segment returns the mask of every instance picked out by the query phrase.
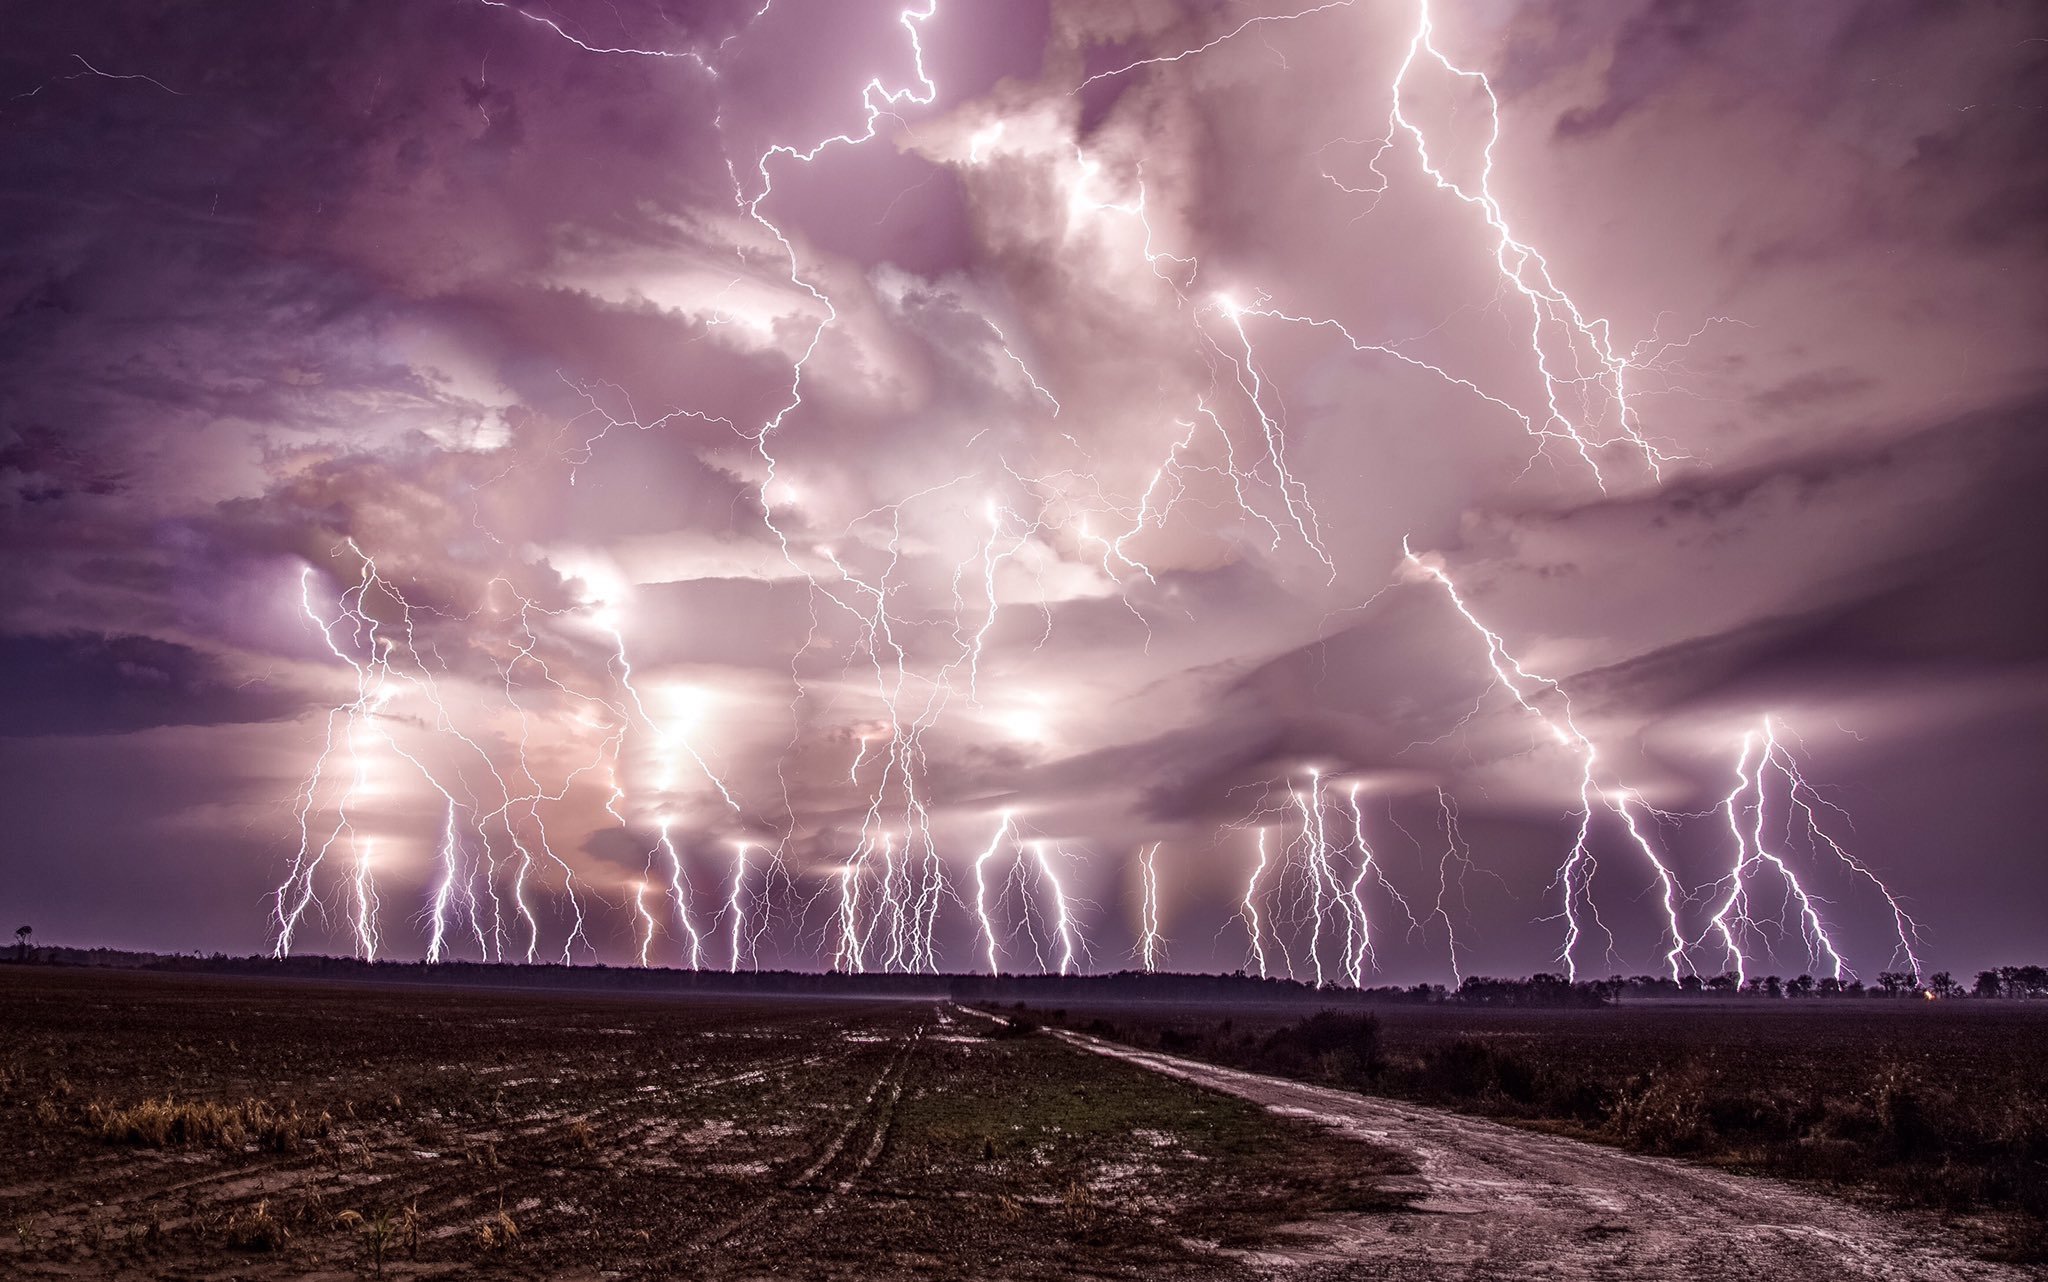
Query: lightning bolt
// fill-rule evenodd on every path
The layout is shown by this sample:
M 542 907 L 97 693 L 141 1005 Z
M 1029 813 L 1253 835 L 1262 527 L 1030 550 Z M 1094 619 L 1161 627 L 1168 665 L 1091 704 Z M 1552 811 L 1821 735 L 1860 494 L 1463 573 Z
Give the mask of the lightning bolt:
M 987 865 L 1003 847 L 1012 830 L 1012 813 L 1004 810 L 1001 815 L 999 824 L 988 845 L 977 858 L 974 865 L 974 910 L 981 929 L 989 971 L 992 976 L 1001 975 L 998 957 L 997 934 L 988 903 L 986 876 Z
M 1144 607 L 1172 592 L 1144 546 L 1187 506 L 1237 506 L 1247 533 L 1312 554 L 1334 583 L 1338 571 L 1308 486 L 1290 462 L 1286 401 L 1253 340 L 1280 324 L 1340 337 L 1352 352 L 1430 376 L 1513 418 L 1546 451 L 1570 450 L 1605 492 L 1610 451 L 1627 453 L 1656 482 L 1677 458 L 1647 437 L 1636 399 L 1646 375 L 1667 373 L 1690 340 L 1626 342 L 1561 285 L 1548 260 L 1517 228 L 1495 183 L 1501 104 L 1487 76 L 1456 64 L 1439 46 L 1430 3 L 1421 0 L 1369 166 L 1380 186 L 1342 189 L 1375 196 L 1388 188 L 1387 156 L 1409 150 L 1428 182 L 1476 215 L 1503 299 L 1527 316 L 1527 351 L 1543 395 L 1500 396 L 1407 340 L 1371 341 L 1340 320 L 1280 307 L 1263 288 L 1190 299 L 1203 265 L 1155 233 L 1143 166 L 1116 177 L 1076 142 L 1051 158 L 1070 224 L 1114 224 L 1125 266 L 1139 260 L 1175 299 L 1211 378 L 1206 393 L 1160 407 L 1161 448 L 1142 490 L 1105 483 L 1081 462 L 1034 477 L 1000 457 L 833 528 L 803 512 L 781 454 L 782 430 L 805 409 L 813 364 L 843 312 L 776 213 L 776 176 L 882 137 L 885 119 L 938 102 L 921 35 L 938 2 L 898 12 L 914 70 L 908 83 L 865 82 L 854 127 L 810 143 L 777 142 L 728 170 L 735 210 L 775 244 L 786 269 L 788 384 L 752 426 L 681 407 L 644 420 L 623 387 L 560 376 L 588 407 L 564 424 L 553 445 L 571 480 L 612 431 L 723 427 L 751 446 L 761 521 L 806 587 L 812 630 L 791 660 L 791 748 L 806 729 L 808 653 L 830 622 L 853 637 L 841 683 L 863 716 L 831 842 L 852 852 L 836 872 L 837 906 L 824 930 L 838 969 L 938 972 L 940 913 L 963 894 L 942 855 L 927 740 L 949 709 L 994 718 L 1019 695 L 989 653 L 1012 560 L 1071 559 L 1102 576 L 1152 634 Z M 506 740 L 461 718 L 432 634 L 440 613 L 417 606 L 350 540 L 359 566 L 338 596 L 316 605 L 311 567 L 300 578 L 303 611 L 354 678 L 353 696 L 327 711 L 321 750 L 294 803 L 298 847 L 269 907 L 280 957 L 321 904 L 319 886 L 341 882 L 356 954 L 377 954 L 376 837 L 359 830 L 370 789 L 367 757 L 386 752 L 412 766 L 444 803 L 427 918 L 429 961 L 444 960 L 466 929 L 487 959 L 522 941 L 527 962 L 541 955 L 543 898 L 557 878 L 570 920 L 561 959 L 590 948 L 576 878 L 542 819 L 590 774 L 609 790 L 604 809 L 624 828 L 656 811 L 623 761 L 628 741 L 652 752 L 660 814 L 645 878 L 630 884 L 643 965 L 655 946 L 655 859 L 666 858 L 667 891 L 694 970 L 706 953 L 668 806 L 684 758 L 737 818 L 744 807 L 698 746 L 694 714 L 663 719 L 643 700 L 614 593 L 586 598 L 574 611 L 544 611 L 521 594 L 496 715 L 517 715 L 517 764 L 502 771 L 482 745 Z M 1704 935 L 1689 941 L 1680 919 L 1690 900 L 1651 837 L 1659 813 L 1635 787 L 1611 778 L 1560 682 L 1529 670 L 1473 611 L 1444 568 L 1402 542 L 1406 566 L 1438 585 L 1483 643 L 1494 679 L 1578 766 L 1575 834 L 1552 883 L 1562 896 L 1560 960 L 1574 979 L 1586 933 L 1609 934 L 1592 899 L 1596 824 L 1614 827 L 1654 875 L 1674 978 L 1711 935 L 1740 974 L 1765 923 L 1750 915 L 1755 880 L 1767 870 L 1783 883 L 1810 953 L 1845 974 L 1843 959 L 1790 860 L 1794 839 L 1877 888 L 1892 913 L 1900 954 L 1918 970 L 1918 927 L 1896 896 L 1830 832 L 1845 817 L 1807 783 L 1769 718 L 1745 737 L 1722 812 L 1736 847 Z M 1395 906 L 1414 932 L 1441 918 L 1455 976 L 1461 955 L 1450 906 L 1471 860 L 1450 794 L 1437 790 L 1444 837 L 1435 905 L 1421 919 L 1388 878 L 1368 839 L 1356 783 L 1349 788 L 1350 834 L 1332 837 L 1328 778 L 1314 769 L 1256 817 L 1256 861 L 1238 908 L 1259 975 L 1269 974 L 1269 940 L 1291 978 L 1298 948 L 1314 980 L 1363 984 L 1379 939 L 1368 898 Z M 1022 906 L 1018 922 L 1042 968 L 1070 974 L 1085 951 L 1061 866 L 1082 853 L 1019 831 L 1008 810 L 973 865 L 973 911 L 990 973 L 999 973 L 1004 892 L 990 893 L 990 861 L 1006 854 Z M 776 843 L 736 842 L 723 919 L 729 972 L 757 953 L 800 821 L 781 763 L 785 819 Z M 1001 356 L 1022 373 L 1028 397 L 982 338 L 978 352 L 1044 432 L 1088 453 L 1059 423 L 1064 406 L 1032 367 L 1034 328 L 1009 333 L 984 316 Z M 558 614 L 588 619 L 610 639 L 604 693 L 586 694 L 557 679 L 546 655 Z M 590 55 L 682 61 L 718 80 L 717 59 L 738 31 L 707 52 L 592 43 L 561 21 L 506 0 L 477 0 Z M 1473 173 L 1424 122 L 1428 78 L 1482 101 L 1484 141 Z M 913 505 L 955 503 L 967 485 L 982 493 L 985 527 L 966 552 L 921 548 Z M 1308 19 L 1355 2 L 1334 0 L 1295 12 L 1256 16 L 1181 52 L 1137 58 L 1074 87 L 1197 58 L 1256 27 Z M 568 702 L 595 752 L 556 773 L 530 742 L 535 718 Z M 1161 958 L 1158 843 L 1140 847 L 1139 959 L 1149 972 Z M 902 596 L 952 566 L 951 637 Z M 969 139 L 964 163 L 978 167 L 1012 147 L 999 120 Z M 416 749 L 410 723 L 461 744 L 461 766 Z M 399 698 L 432 714 L 409 723 L 387 709 Z M 828 882 L 803 911 L 831 902 Z
M 1256 828 L 1256 864 L 1247 882 L 1240 904 L 1239 914 L 1246 924 L 1248 933 L 1250 954 L 1261 980 L 1268 977 L 1268 964 L 1262 938 L 1262 928 L 1257 906 L 1258 887 L 1268 868 L 1267 829 L 1263 825 Z
M 743 841 L 735 843 L 734 867 L 727 907 L 729 916 L 729 973 L 737 971 L 742 955 L 743 931 L 745 927 L 745 902 L 744 898 L 749 844 Z
M 677 919 L 688 945 L 688 970 L 702 969 L 703 953 L 703 939 L 691 916 L 689 887 L 682 859 L 673 842 L 670 823 L 664 819 L 659 826 L 658 844 L 668 861 L 670 895 L 675 908 Z
M 375 849 L 375 839 L 364 839 L 356 848 L 353 882 L 355 904 L 354 925 L 358 956 L 364 961 L 374 961 L 379 945 L 377 922 L 379 902 L 371 870 Z
M 1640 418 L 1628 395 L 1633 355 L 1617 349 L 1608 320 L 1588 316 L 1572 296 L 1556 283 L 1546 257 L 1516 235 L 1492 186 L 1500 126 L 1499 101 L 1486 75 L 1457 66 L 1436 46 L 1430 0 L 1418 0 L 1416 29 L 1392 85 L 1389 137 L 1397 129 L 1413 142 L 1421 169 L 1438 187 L 1479 212 L 1494 238 L 1494 259 L 1503 288 L 1524 301 L 1529 313 L 1529 349 L 1544 386 L 1546 404 L 1538 436 L 1558 435 L 1571 443 L 1604 493 L 1606 484 L 1595 457 L 1595 449 L 1623 442 L 1640 457 L 1654 479 L 1662 479 L 1661 465 L 1671 459 L 1640 434 Z M 1446 175 L 1443 161 L 1433 155 L 1428 134 L 1412 119 L 1403 91 L 1417 65 L 1430 63 L 1460 83 L 1476 86 L 1486 103 L 1487 135 L 1477 184 L 1469 187 Z M 1613 434 L 1604 438 L 1591 435 L 1597 428 L 1586 413 L 1567 407 L 1568 397 L 1594 388 L 1613 421 Z M 1589 359 L 1596 369 L 1590 377 L 1580 372 L 1582 359 Z M 1569 375 L 1556 367 L 1565 358 L 1573 362 Z
M 1678 916 L 1676 878 L 1636 824 L 1628 806 L 1637 795 L 1629 789 L 1607 790 L 1598 785 L 1599 753 L 1593 741 L 1576 724 L 1569 695 L 1555 679 L 1530 672 L 1510 653 L 1503 638 L 1480 621 L 1441 566 L 1416 555 L 1404 538 L 1403 553 L 1408 568 L 1440 585 L 1458 614 L 1485 641 L 1488 663 L 1498 684 L 1507 691 L 1521 710 L 1544 727 L 1555 744 L 1576 756 L 1579 764 L 1578 807 L 1573 813 L 1576 829 L 1572 845 L 1554 882 L 1561 890 L 1565 935 L 1559 956 L 1570 978 L 1577 979 L 1575 952 L 1582 934 L 1582 916 L 1600 924 L 1590 896 L 1590 882 L 1597 867 L 1591 845 L 1595 804 L 1618 815 L 1635 848 L 1650 866 L 1663 891 L 1668 935 L 1673 945 L 1666 959 L 1676 980 L 1686 938 Z M 1560 709 L 1555 716 L 1541 710 L 1535 700 L 1549 697 Z M 1608 933 L 1610 955 L 1614 942 Z
M 642 928 L 639 956 L 639 964 L 644 968 L 651 965 L 650 955 L 657 928 L 657 922 L 646 902 L 646 884 L 644 880 L 633 882 L 634 907 Z
M 1041 839 L 1027 843 L 1044 883 L 1049 888 L 1054 904 L 1054 932 L 1060 948 L 1057 973 L 1064 976 L 1070 973 L 1075 962 L 1076 935 L 1067 896 L 1052 857 L 1058 852 L 1056 843 Z
M 1161 55 L 1136 60 L 1114 69 L 1093 75 L 1084 80 L 1071 93 L 1076 93 L 1093 83 L 1122 75 L 1141 67 L 1180 62 L 1201 55 L 1252 28 L 1267 23 L 1293 21 L 1332 9 L 1350 7 L 1356 0 L 1332 0 L 1328 3 L 1294 13 L 1256 16 L 1243 22 L 1231 30 L 1215 37 L 1201 45 L 1169 55 Z
M 1155 842 L 1144 850 L 1141 856 L 1141 917 L 1140 938 L 1137 951 L 1145 971 L 1149 973 L 1156 971 L 1158 961 L 1164 950 L 1160 927 L 1159 887 L 1156 860 L 1161 843 Z
M 1785 889 L 1788 905 L 1795 905 L 1800 932 L 1812 961 L 1828 968 L 1836 980 L 1853 976 L 1820 914 L 1818 897 L 1809 891 L 1766 832 L 1770 777 L 1777 776 L 1785 784 L 1784 805 L 1787 828 L 1795 821 L 1803 826 L 1811 845 L 1824 849 L 1879 891 L 1892 916 L 1897 936 L 1895 958 L 1903 956 L 1915 975 L 1922 973 L 1917 948 L 1919 927 L 1886 884 L 1824 829 L 1815 807 L 1838 811 L 1817 795 L 1778 738 L 1774 719 L 1766 714 L 1759 728 L 1743 734 L 1735 767 L 1736 784 L 1719 806 L 1736 849 L 1730 870 L 1717 885 L 1726 891 L 1710 921 L 1710 933 L 1720 936 L 1727 960 L 1740 982 L 1745 981 L 1749 959 L 1742 946 L 1743 939 L 1756 932 L 1759 924 L 1748 915 L 1751 879 L 1765 864 L 1776 873 Z M 1751 822 L 1744 830 L 1745 811 Z

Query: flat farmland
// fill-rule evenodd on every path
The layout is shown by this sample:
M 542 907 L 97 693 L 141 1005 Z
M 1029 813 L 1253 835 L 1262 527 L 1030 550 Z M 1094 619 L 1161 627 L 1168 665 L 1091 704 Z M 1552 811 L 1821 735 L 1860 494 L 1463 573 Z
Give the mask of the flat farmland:
M 25 1278 L 540 1277 L 1245 1277 L 1259 1274 L 1257 1250 L 1291 1241 L 1296 1223 L 1323 1215 L 1392 1212 L 1415 1197 L 1403 1158 L 1357 1139 L 1043 1036 L 1011 1036 L 943 1001 L 766 1000 L 385 987 L 11 967 L 0 970 L 0 1275 Z

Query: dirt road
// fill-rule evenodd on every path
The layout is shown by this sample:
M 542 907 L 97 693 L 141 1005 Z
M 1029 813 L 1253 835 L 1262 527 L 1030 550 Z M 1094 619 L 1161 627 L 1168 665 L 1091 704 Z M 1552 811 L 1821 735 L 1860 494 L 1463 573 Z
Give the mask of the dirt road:
M 1318 1220 L 1309 1246 L 1258 1259 L 1283 1276 L 1308 1279 L 1569 1279 L 1794 1282 L 1877 1279 L 1893 1282 L 1988 1282 L 2039 1276 L 2023 1269 L 1976 1260 L 1921 1218 L 1888 1218 L 1784 1184 L 1526 1131 L 1437 1110 L 1216 1067 L 1072 1034 L 1061 1035 L 1095 1052 L 1253 1101 L 1277 1113 L 1307 1117 L 1408 1155 L 1419 1167 L 1426 1190 L 1415 1212 Z

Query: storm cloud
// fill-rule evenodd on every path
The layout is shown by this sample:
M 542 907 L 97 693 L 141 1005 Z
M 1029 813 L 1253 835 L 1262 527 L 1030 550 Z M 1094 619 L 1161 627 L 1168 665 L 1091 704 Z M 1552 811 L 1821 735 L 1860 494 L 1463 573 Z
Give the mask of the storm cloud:
M 1486 640 L 1417 564 L 1439 567 L 1526 670 L 1554 680 L 1601 756 L 1601 787 L 1636 791 L 1682 884 L 1699 968 L 1719 969 L 1708 918 L 1730 855 L 1719 820 L 1744 736 L 1771 714 L 1855 851 L 1921 922 L 1923 957 L 1958 972 L 2040 946 L 2045 877 L 2035 786 L 2048 760 L 2048 538 L 2044 538 L 2048 31 L 2025 7 L 1693 4 L 1439 6 L 1430 39 L 1463 76 L 1416 53 L 1417 6 L 938 1 L 928 18 L 852 1 L 209 5 L 94 0 L 20 22 L 0 63 L 0 756 L 10 802 L 7 888 L 41 937 L 153 947 L 269 947 L 308 849 L 330 855 L 306 888 L 346 902 L 352 857 L 373 846 L 385 952 L 425 952 L 436 889 L 453 887 L 464 955 L 685 960 L 663 832 L 701 926 L 727 903 L 734 843 L 750 844 L 759 965 L 831 965 L 846 874 L 873 876 L 879 841 L 930 840 L 944 879 L 931 963 L 979 965 L 972 868 L 1003 820 L 1052 851 L 1096 968 L 1131 964 L 1143 851 L 1155 850 L 1170 964 L 1228 970 L 1247 963 L 1238 907 L 1263 823 L 1279 849 L 1302 832 L 1293 794 L 1320 785 L 1345 826 L 1354 784 L 1389 879 L 1377 963 L 1393 981 L 1552 966 L 1579 768 L 1496 677 Z M 1651 878 L 1609 817 L 1594 834 L 1605 937 L 1572 959 L 1599 972 L 1661 965 Z M 1049 901 L 1024 845 L 991 862 L 1009 965 L 1044 964 Z M 1892 913 L 1865 881 L 1816 866 L 1838 941 L 1867 972 L 1896 958 Z M 1568 341 L 1503 276 L 1502 219 L 1585 320 Z M 489 919 L 492 888 L 533 860 L 535 920 Z M 310 914 L 295 947 L 348 950 L 347 916 Z M 1770 960 L 1787 974 L 1815 964 L 1794 933 Z

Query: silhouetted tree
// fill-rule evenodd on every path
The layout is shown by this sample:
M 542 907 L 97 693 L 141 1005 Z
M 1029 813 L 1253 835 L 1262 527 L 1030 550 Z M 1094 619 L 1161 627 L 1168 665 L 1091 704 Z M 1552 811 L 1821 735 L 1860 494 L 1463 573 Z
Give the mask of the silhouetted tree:
M 15 933 L 17 940 L 17 959 L 25 962 L 28 958 L 30 941 L 33 934 L 33 928 L 27 925 L 23 925 L 18 927 Z
M 2008 966 L 1999 968 L 2001 995 L 2008 997 L 2040 998 L 2048 995 L 2048 967 L 2031 965 L 2027 966 Z
M 2002 995 L 2002 979 L 1998 970 L 1983 970 L 1976 975 L 1973 991 L 1975 996 L 1985 998 L 1995 998 Z
M 1816 982 L 1813 976 L 1805 973 L 1787 982 L 1787 992 L 1794 997 L 1806 997 L 1812 995 Z
M 1964 991 L 1948 971 L 1934 973 L 1929 982 L 1929 987 L 1938 997 L 1947 998 L 1960 996 Z

